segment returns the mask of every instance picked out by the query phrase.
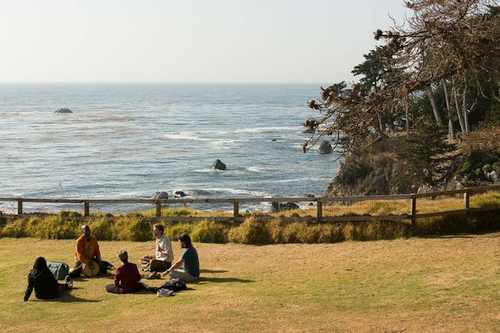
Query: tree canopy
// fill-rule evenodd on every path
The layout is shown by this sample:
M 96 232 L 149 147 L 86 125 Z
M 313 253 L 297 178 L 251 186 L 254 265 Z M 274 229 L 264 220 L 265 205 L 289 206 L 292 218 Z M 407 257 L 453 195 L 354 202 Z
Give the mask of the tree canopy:
M 448 135 L 453 141 L 457 134 L 468 135 L 476 123 L 487 118 L 498 119 L 495 115 L 500 108 L 500 10 L 496 0 L 413 0 L 403 2 L 413 13 L 404 23 L 385 30 L 375 30 L 374 37 L 382 44 L 364 55 L 365 61 L 354 68 L 351 73 L 360 77 L 359 81 L 348 84 L 341 82 L 333 84 L 327 88 L 321 88 L 319 101 L 308 101 L 309 107 L 320 112 L 320 117 L 307 119 L 303 125 L 312 131 L 310 139 L 303 144 L 303 152 L 307 151 L 324 135 L 334 135 L 334 147 L 342 154 L 385 137 L 391 132 L 404 130 L 408 136 L 426 123 L 418 120 L 430 114 L 439 127 L 447 121 Z

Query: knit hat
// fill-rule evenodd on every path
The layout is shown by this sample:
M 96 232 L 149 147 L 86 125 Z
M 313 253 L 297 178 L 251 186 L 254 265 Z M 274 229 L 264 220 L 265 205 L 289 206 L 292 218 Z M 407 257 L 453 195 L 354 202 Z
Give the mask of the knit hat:
M 128 254 L 126 250 L 120 250 L 118 253 L 118 257 L 120 261 L 125 262 L 129 261 L 128 260 Z

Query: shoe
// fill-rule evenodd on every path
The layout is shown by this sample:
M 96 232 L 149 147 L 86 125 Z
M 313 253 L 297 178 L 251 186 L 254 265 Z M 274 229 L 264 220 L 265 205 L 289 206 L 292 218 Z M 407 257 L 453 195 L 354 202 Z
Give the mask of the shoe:
M 74 288 L 73 287 L 73 281 L 70 276 L 71 275 L 66 275 L 65 279 L 64 279 L 66 286 L 67 284 L 68 289 Z
M 162 288 L 157 291 L 157 297 L 165 297 L 172 296 L 173 292 L 173 291 L 166 289 Z
M 146 291 L 150 292 L 157 293 L 159 289 L 158 287 L 146 287 Z
M 154 273 L 145 276 L 146 279 L 159 279 L 161 278 L 161 274 L 157 272 L 152 272 Z

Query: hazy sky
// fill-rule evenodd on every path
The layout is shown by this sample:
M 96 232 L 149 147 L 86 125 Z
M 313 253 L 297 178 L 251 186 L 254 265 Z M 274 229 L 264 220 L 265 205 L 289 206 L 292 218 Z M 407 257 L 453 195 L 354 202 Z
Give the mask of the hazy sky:
M 353 79 L 349 71 L 364 60 L 363 56 L 376 46 L 372 32 L 378 28 L 386 29 L 393 25 L 390 15 L 399 23 L 403 22 L 405 9 L 401 0 L 32 0 L 0 0 L 0 82 L 259 82 L 330 83 Z

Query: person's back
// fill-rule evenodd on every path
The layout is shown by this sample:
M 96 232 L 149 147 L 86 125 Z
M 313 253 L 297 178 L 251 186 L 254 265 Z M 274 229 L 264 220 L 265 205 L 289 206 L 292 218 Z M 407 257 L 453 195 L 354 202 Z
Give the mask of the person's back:
M 59 288 L 58 283 L 52 273 L 48 270 L 43 270 L 37 275 L 32 271 L 29 278 L 32 278 L 34 287 L 35 293 L 36 298 L 41 299 L 51 299 L 59 297 Z
M 130 292 L 134 291 L 138 288 L 141 277 L 136 265 L 132 263 L 127 262 L 116 269 L 115 276 L 115 281 L 118 281 L 119 287 L 122 292 Z
M 199 277 L 200 274 L 199 269 L 199 260 L 197 252 L 197 251 L 192 245 L 187 248 L 183 254 L 184 262 L 184 270 L 188 272 L 191 276 L 198 277 Z
M 107 292 L 119 294 L 136 292 L 142 290 L 144 290 L 156 292 L 157 288 L 151 287 L 146 286 L 144 283 L 140 282 L 141 276 L 138 270 L 136 265 L 128 262 L 128 254 L 126 250 L 119 250 L 118 257 L 123 264 L 116 269 L 113 284 L 108 284 L 105 288 Z
M 72 287 L 72 282 L 67 275 L 64 285 L 59 283 L 47 266 L 46 260 L 42 257 L 38 257 L 28 275 L 28 285 L 24 297 L 24 301 L 28 300 L 34 288 L 36 298 L 41 299 L 51 299 L 59 297 L 63 291 L 67 290 Z

